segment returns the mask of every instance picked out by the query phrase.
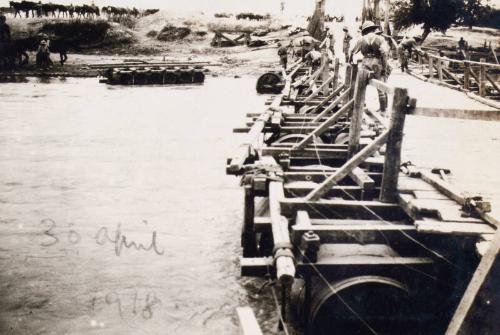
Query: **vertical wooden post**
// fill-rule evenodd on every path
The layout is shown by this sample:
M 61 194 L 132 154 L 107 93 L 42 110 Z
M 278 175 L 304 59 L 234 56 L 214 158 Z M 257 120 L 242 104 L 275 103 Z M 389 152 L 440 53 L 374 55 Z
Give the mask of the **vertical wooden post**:
M 254 227 L 254 211 L 255 207 L 254 200 L 254 195 L 253 190 L 251 185 L 246 185 L 244 189 L 244 207 L 243 226 L 241 238 L 241 245 L 243 249 L 243 257 L 257 257 L 257 244 L 255 236 Z
M 329 71 L 329 59 L 325 48 L 322 52 L 322 70 L 321 77 L 322 83 L 324 83 L 330 78 Z M 329 89 L 329 85 L 327 85 L 323 87 L 323 93 L 325 96 L 328 95 Z
M 390 0 L 385 0 L 385 4 L 384 19 L 384 32 L 385 34 L 390 36 L 391 34 L 390 24 L 389 20 L 389 16 L 390 6 L 391 8 Z
M 437 69 L 438 79 L 439 81 L 443 81 L 443 75 L 442 66 L 443 64 L 441 59 L 439 58 L 437 58 L 436 61 L 436 65 Z
M 359 65 L 357 64 L 353 64 L 350 78 L 349 87 L 350 92 L 347 100 L 346 101 L 352 100 L 354 96 L 354 92 L 356 84 L 356 80 L 358 73 Z
M 431 80 L 434 76 L 434 66 L 433 57 L 429 55 L 429 77 Z
M 468 62 L 464 62 L 464 84 L 463 86 L 464 90 L 469 90 L 470 80 L 470 65 Z
M 485 65 L 480 65 L 480 70 L 479 77 L 480 81 L 479 86 L 479 94 L 482 98 L 483 97 L 486 95 L 486 85 L 485 87 L 486 81 L 486 70 Z M 482 63 L 486 62 L 486 59 L 482 58 L 480 60 L 481 64 Z
M 339 68 L 340 64 L 339 59 L 338 57 L 335 57 L 334 70 L 334 78 L 332 84 L 332 90 L 334 90 L 337 88 L 339 77 Z
M 356 154 L 359 149 L 359 142 L 364 109 L 365 98 L 366 88 L 368 84 L 369 78 L 369 72 L 364 69 L 360 69 L 357 75 L 355 88 L 354 91 L 354 103 L 351 120 L 350 127 L 349 137 L 348 154 L 349 158 Z
M 407 89 L 395 88 L 394 93 L 390 123 L 389 127 L 390 133 L 386 145 L 386 149 L 384 166 L 382 183 L 380 197 L 380 201 L 385 202 L 396 202 L 397 198 L 397 191 L 399 172 L 401 161 L 401 151 L 403 139 L 403 132 L 406 114 L 406 110 L 408 102 L 408 93 Z

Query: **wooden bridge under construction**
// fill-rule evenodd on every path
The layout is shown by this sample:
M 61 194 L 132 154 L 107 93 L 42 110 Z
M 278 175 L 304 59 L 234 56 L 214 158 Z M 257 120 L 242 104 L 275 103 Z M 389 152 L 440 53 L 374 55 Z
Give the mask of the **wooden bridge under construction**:
M 371 73 L 355 65 L 348 65 L 342 70 L 337 60 L 331 70 L 325 57 L 321 66 L 314 71 L 299 61 L 283 73 L 284 90 L 270 100 L 262 113 L 247 114 L 248 122 L 234 132 L 246 134 L 243 142 L 227 160 L 227 174 L 240 176 L 244 191 L 244 214 L 241 236 L 243 254 L 240 263 L 242 276 L 262 277 L 275 291 L 279 327 L 287 334 L 331 334 L 333 329 L 340 334 L 495 334 L 499 328 L 494 316 L 498 314 L 498 252 L 500 236 L 497 229 L 500 222 L 495 216 L 490 203 L 480 196 L 462 191 L 448 182 L 449 171 L 442 168 L 424 169 L 404 158 L 402 143 L 406 114 L 458 117 L 460 112 L 443 108 L 420 107 L 414 92 L 402 86 L 371 79 Z M 367 108 L 365 103 L 367 87 L 373 87 L 389 96 L 389 110 L 385 113 Z M 262 334 L 249 308 L 241 308 L 238 312 L 244 334 Z M 492 108 L 475 113 L 478 118 L 494 120 L 499 111 Z M 442 76 L 442 69 L 438 64 L 437 75 Z

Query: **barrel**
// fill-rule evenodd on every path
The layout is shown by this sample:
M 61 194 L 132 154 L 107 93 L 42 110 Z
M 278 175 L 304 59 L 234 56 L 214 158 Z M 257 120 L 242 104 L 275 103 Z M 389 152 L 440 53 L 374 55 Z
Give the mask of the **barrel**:
M 305 316 L 304 305 L 304 298 L 305 294 L 304 281 L 297 279 L 292 290 L 292 301 L 297 320 L 307 320 L 309 330 L 311 335 L 342 334 L 418 334 L 422 327 L 422 320 L 416 317 L 416 304 L 408 289 L 403 283 L 391 278 L 380 276 L 364 275 L 326 283 L 322 278 L 314 277 L 312 284 L 310 305 L 309 312 Z
M 134 83 L 134 77 L 133 72 L 132 70 L 124 69 L 125 70 L 121 70 L 117 71 L 117 75 L 116 76 L 117 80 L 113 82 L 117 84 L 128 85 L 133 85 Z
M 193 82 L 196 83 L 203 83 L 205 79 L 205 75 L 203 71 L 201 70 L 196 69 L 193 73 Z
M 173 70 L 167 70 L 166 72 L 165 70 L 164 83 L 167 84 L 175 84 L 178 82 L 178 78 L 176 72 Z
M 280 94 L 283 89 L 285 85 L 285 81 L 283 77 L 280 72 L 267 72 L 259 77 L 257 81 L 256 89 L 259 94 Z
M 136 69 L 134 72 L 134 85 L 145 85 L 149 83 L 150 71 L 149 69 Z
M 193 83 L 193 71 L 189 69 L 180 69 L 179 72 L 178 77 L 179 75 L 179 83 L 184 84 L 188 84 Z
M 149 83 L 151 84 L 162 85 L 164 84 L 164 80 L 165 70 L 160 68 L 158 69 L 152 69 L 150 70 Z

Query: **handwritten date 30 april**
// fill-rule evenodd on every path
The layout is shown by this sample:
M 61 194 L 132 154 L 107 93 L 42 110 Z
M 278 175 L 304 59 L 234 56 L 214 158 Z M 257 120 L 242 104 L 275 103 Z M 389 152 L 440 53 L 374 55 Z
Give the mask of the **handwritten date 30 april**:
M 145 252 L 151 252 L 159 256 L 165 255 L 164 249 L 159 247 L 158 237 L 156 231 L 152 231 L 150 237 L 146 242 L 139 242 L 134 240 L 125 234 L 122 230 L 121 224 L 117 224 L 116 228 L 114 231 L 104 227 L 99 228 L 95 234 L 91 237 L 99 246 L 110 244 L 114 246 L 114 251 L 116 256 L 120 256 L 124 249 L 128 249 Z M 40 245 L 43 247 L 52 247 L 62 242 L 66 242 L 72 245 L 76 245 L 82 242 L 84 237 L 81 233 L 74 229 L 72 224 L 67 225 L 70 227 L 64 227 L 58 226 L 54 220 L 50 219 L 44 219 L 39 223 L 44 227 L 43 234 L 46 239 Z M 147 221 L 143 222 L 147 225 Z

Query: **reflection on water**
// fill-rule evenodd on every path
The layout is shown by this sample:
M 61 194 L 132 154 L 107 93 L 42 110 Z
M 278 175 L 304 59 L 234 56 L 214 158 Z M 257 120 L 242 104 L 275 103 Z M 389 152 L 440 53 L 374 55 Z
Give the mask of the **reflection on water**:
M 264 98 L 254 94 L 254 78 L 235 79 L 209 78 L 203 86 L 183 87 L 112 87 L 100 84 L 93 79 L 52 79 L 48 85 L 37 79 L 0 85 L 0 285 L 0 333 L 27 334 L 83 334 L 93 331 L 100 334 L 234 334 L 236 330 L 234 308 L 251 303 L 261 320 L 267 319 L 273 309 L 270 304 L 255 304 L 260 297 L 253 280 L 241 280 L 236 260 L 239 254 L 239 236 L 242 208 L 242 195 L 236 179 L 225 175 L 225 160 L 241 139 L 231 134 L 231 129 L 242 124 L 245 113 L 263 110 Z M 404 149 L 414 163 L 451 168 L 457 180 L 470 188 L 499 198 L 498 175 L 500 123 L 408 117 Z M 275 323 L 267 322 L 266 328 L 275 330 Z

